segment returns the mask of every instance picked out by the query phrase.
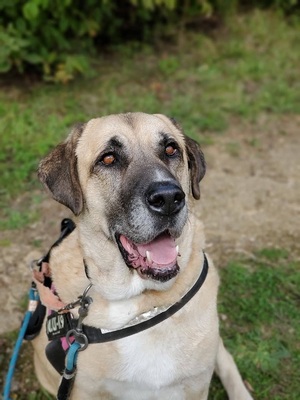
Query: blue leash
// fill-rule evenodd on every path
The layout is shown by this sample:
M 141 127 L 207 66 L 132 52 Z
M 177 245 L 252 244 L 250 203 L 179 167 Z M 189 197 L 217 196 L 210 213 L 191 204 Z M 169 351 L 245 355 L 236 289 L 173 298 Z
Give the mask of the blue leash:
M 66 365 L 58 391 L 56 399 L 59 400 L 69 400 L 73 387 L 76 375 L 77 369 L 77 361 L 78 353 L 82 347 L 78 342 L 73 342 L 70 347 L 66 359 Z
M 13 351 L 13 353 L 10 360 L 8 372 L 6 378 L 3 394 L 3 400 L 10 400 L 9 396 L 10 394 L 12 381 L 16 364 L 25 334 L 32 314 L 37 303 L 39 299 L 38 293 L 35 287 L 34 288 L 33 284 L 29 291 L 29 304 L 27 312 L 25 314 L 19 334 L 15 345 Z

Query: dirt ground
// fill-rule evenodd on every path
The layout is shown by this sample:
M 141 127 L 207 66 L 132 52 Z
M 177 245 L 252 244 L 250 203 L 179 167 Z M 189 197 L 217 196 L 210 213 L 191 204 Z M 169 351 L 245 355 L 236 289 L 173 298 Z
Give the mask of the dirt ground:
M 300 257 L 300 162 L 300 116 L 275 118 L 263 115 L 255 124 L 244 124 L 232 122 L 231 127 L 225 134 L 213 135 L 214 144 L 204 147 L 208 168 L 207 173 L 201 185 L 201 199 L 198 212 L 206 226 L 207 249 L 217 265 L 223 268 L 232 256 L 251 255 L 257 250 L 267 247 L 274 247 L 288 249 L 295 259 Z M 31 260 L 39 258 L 58 236 L 60 220 L 70 215 L 68 211 L 44 194 L 42 203 L 38 205 L 41 217 L 38 221 L 21 230 L 15 231 L 0 232 L 2 242 L 10 243 L 10 245 L 0 247 L 0 303 L 2 307 L 0 315 L 0 334 L 19 327 L 22 316 L 20 305 L 25 296 L 30 284 L 30 274 L 28 266 Z

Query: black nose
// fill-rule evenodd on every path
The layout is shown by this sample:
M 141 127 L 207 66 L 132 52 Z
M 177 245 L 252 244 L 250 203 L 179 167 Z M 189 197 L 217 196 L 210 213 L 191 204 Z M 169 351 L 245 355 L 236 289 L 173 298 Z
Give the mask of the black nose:
M 185 203 L 185 194 L 180 187 L 176 184 L 172 182 L 153 182 L 149 187 L 146 194 L 146 199 L 148 207 L 151 211 L 161 215 L 168 216 L 179 212 L 183 207 Z

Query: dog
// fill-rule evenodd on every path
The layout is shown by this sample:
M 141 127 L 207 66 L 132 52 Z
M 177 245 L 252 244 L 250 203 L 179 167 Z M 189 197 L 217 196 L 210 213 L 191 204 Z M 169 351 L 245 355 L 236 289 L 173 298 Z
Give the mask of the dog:
M 194 210 L 200 195 L 199 184 L 205 173 L 206 166 L 204 156 L 198 144 L 186 135 L 175 120 L 160 114 L 151 115 L 139 112 L 105 116 L 74 127 L 69 136 L 41 161 L 38 172 L 39 178 L 54 198 L 73 212 L 76 226 L 72 233 L 51 251 L 50 264 L 51 276 L 59 301 L 69 305 L 89 287 L 90 308 L 82 323 L 103 332 L 121 330 L 137 322 L 137 330 L 141 320 L 152 315 L 160 315 L 175 304 L 179 304 L 192 289 L 207 263 L 208 271 L 201 288 L 175 313 L 156 325 L 122 338 L 104 343 L 89 343 L 86 349 L 78 354 L 76 378 L 70 395 L 70 399 L 120 399 L 124 400 L 163 399 L 207 399 L 211 380 L 214 370 L 220 378 L 231 400 L 248 400 L 252 399 L 243 382 L 234 360 L 225 348 L 219 334 L 217 307 L 218 274 L 211 260 L 203 251 L 205 245 L 203 227 Z M 35 370 L 41 385 L 52 394 L 57 393 L 61 377 L 49 362 L 45 354 L 48 341 L 44 328 L 33 341 Z M 78 319 L 78 306 L 69 311 L 71 316 Z

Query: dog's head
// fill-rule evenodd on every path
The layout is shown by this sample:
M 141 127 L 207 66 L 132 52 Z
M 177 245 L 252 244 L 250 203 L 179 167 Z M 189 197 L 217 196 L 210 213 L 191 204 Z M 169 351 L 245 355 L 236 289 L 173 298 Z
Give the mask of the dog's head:
M 93 119 L 86 123 L 75 127 L 65 142 L 59 145 L 40 163 L 39 178 L 51 192 L 54 199 L 70 208 L 78 218 L 79 224 L 89 237 L 101 235 L 118 247 L 125 263 L 142 278 L 161 282 L 169 280 L 178 273 L 176 239 L 180 237 L 188 218 L 188 195 L 192 196 L 196 199 L 200 198 L 199 183 L 205 173 L 205 163 L 203 154 L 196 142 L 186 136 L 175 121 L 162 115 L 150 115 L 142 113 L 129 113 Z

